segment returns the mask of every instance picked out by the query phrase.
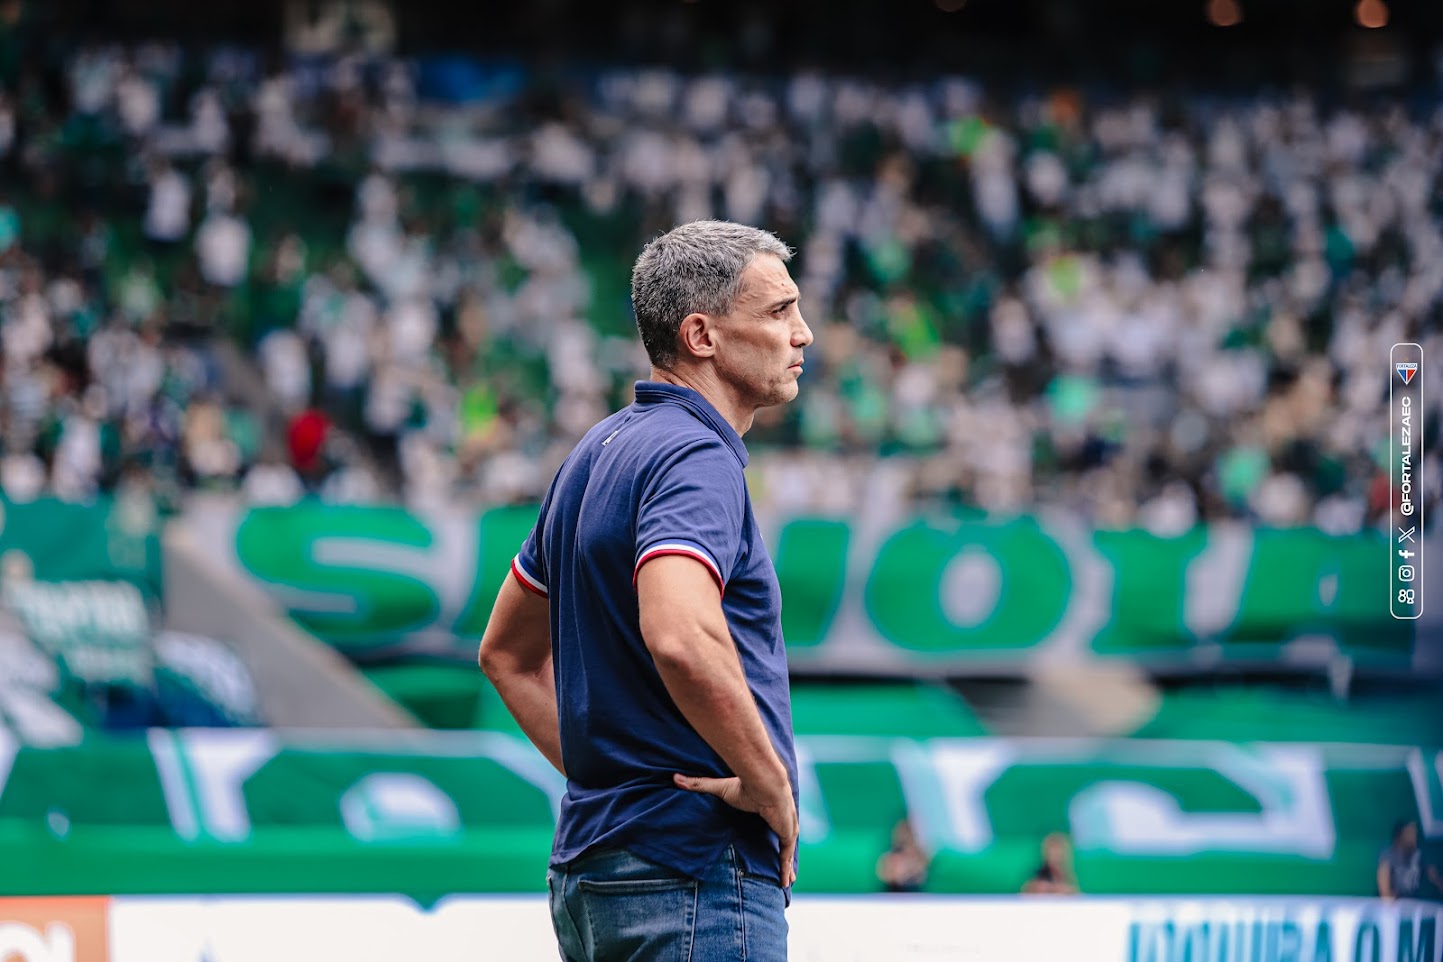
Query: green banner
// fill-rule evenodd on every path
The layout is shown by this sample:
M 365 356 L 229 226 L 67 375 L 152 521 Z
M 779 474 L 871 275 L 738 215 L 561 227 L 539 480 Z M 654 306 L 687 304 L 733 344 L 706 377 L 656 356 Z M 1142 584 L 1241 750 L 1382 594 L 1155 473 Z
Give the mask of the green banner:
M 1220 663 L 1254 663 L 1314 670 L 1346 656 L 1356 667 L 1431 673 L 1443 669 L 1437 622 L 1396 621 L 1389 615 L 1387 542 L 1376 532 L 1336 538 L 1310 529 L 1273 530 L 1223 523 L 1167 539 L 1139 530 L 1101 532 L 1062 520 L 1022 518 L 995 523 L 936 516 L 862 517 L 844 520 L 812 517 L 763 518 L 785 597 L 783 624 L 794 670 L 877 672 L 1016 672 L 1019 659 L 1130 657 L 1161 670 L 1213 669 Z M 214 544 L 234 546 L 224 557 L 241 573 L 265 586 L 303 627 L 363 662 L 403 651 L 472 659 L 497 588 L 536 515 L 536 508 L 505 508 L 474 515 L 416 514 L 397 507 L 303 507 L 254 509 L 242 515 L 199 513 L 187 517 Z
M 1435 749 L 1378 746 L 812 736 L 799 739 L 802 805 L 801 890 L 836 893 L 877 891 L 875 867 L 897 819 L 906 813 L 935 857 L 927 889 L 936 892 L 1016 892 L 1037 865 L 1041 838 L 1060 829 L 1073 835 L 1079 883 L 1087 893 L 1370 895 L 1379 853 L 1398 817 L 1419 817 L 1426 836 L 1441 840 L 1443 754 Z M 432 733 L 424 737 L 281 736 L 267 730 L 154 730 L 145 738 L 41 749 L 0 740 L 0 830 L 0 893 L 401 892 L 427 901 L 452 892 L 539 892 L 563 781 L 523 739 L 499 732 Z
M 19 503 L 0 497 L 0 578 L 8 581 L 123 581 L 132 584 L 151 600 L 161 598 L 161 559 L 158 523 L 153 504 L 137 500 L 117 501 L 101 500 L 93 504 L 74 504 L 48 498 Z

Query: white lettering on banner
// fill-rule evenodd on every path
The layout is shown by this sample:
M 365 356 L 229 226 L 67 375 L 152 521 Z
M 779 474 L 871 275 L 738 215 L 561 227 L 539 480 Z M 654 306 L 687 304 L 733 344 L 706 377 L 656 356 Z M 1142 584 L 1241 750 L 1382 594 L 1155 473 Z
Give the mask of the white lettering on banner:
M 1198 745 L 1199 756 L 1177 758 L 1175 745 L 1166 756 L 1146 760 L 1151 766 L 1210 769 L 1256 798 L 1261 812 L 1193 813 L 1182 811 L 1175 796 L 1146 783 L 1117 780 L 1099 782 L 1081 790 L 1068 805 L 1072 833 L 1080 846 L 1136 855 L 1183 855 L 1215 848 L 1326 859 L 1333 855 L 1336 837 L 1320 751 L 1311 746 L 1265 746 L 1252 751 L 1235 745 Z M 991 843 L 993 833 L 984 797 L 990 786 L 1019 758 L 1015 747 L 1004 741 L 935 739 L 924 745 L 898 740 L 891 753 L 911 812 L 927 842 L 967 852 L 981 851 Z M 1151 749 L 1139 741 L 1131 750 L 1146 753 Z
M 3 726 L 0 726 L 0 796 L 3 796 L 5 787 L 12 769 L 14 761 L 19 749 L 19 741 L 15 734 Z
M 1070 803 L 1070 823 L 1078 846 L 1105 849 L 1118 854 L 1185 855 L 1213 849 L 1299 855 L 1319 859 L 1331 858 L 1337 842 L 1321 754 L 1314 746 L 1268 746 L 1253 752 L 1239 746 L 1223 745 L 1209 748 L 1207 764 L 1256 798 L 1262 810 L 1257 813 L 1189 813 L 1181 811 L 1176 797 L 1147 783 L 1102 781 L 1082 789 Z
M 157 768 L 172 825 L 181 837 L 191 841 L 203 836 L 219 841 L 236 842 L 245 840 L 250 834 L 250 822 L 243 794 L 243 784 L 281 749 L 273 732 L 263 730 L 212 732 L 201 730 L 176 731 L 153 729 L 148 734 L 149 746 Z
M 468 602 L 475 570 L 477 551 L 477 524 L 448 522 L 443 518 L 428 518 L 425 527 L 433 542 L 426 547 L 415 547 L 378 540 L 341 537 L 317 538 L 312 548 L 312 556 L 317 564 L 335 567 L 386 571 L 409 576 L 434 591 L 443 612 L 460 612 Z M 312 610 L 308 602 L 305 609 Z
M 799 822 L 800 838 L 811 845 L 825 840 L 831 833 L 831 826 L 811 752 L 804 742 L 798 741 L 795 746 L 798 770 Z
M 0 960 L 7 962 L 76 962 L 75 935 L 67 926 L 57 923 L 52 923 L 46 926 L 44 934 L 27 925 L 16 923 L 0 923 Z
M 200 817 L 175 732 L 156 729 L 148 732 L 147 739 L 156 768 L 172 827 L 181 838 L 187 841 L 199 839 L 201 832 Z
M 999 603 L 1004 576 L 997 559 L 988 551 L 978 545 L 964 547 L 947 565 L 941 577 L 940 603 L 949 620 L 959 627 L 975 627 L 982 624 L 993 614 Z
M 1438 907 L 1410 901 L 1389 906 L 1366 900 L 1322 900 L 1316 903 L 1281 899 L 1262 899 L 1246 901 L 1200 902 L 1172 900 L 1141 904 L 1132 914 L 1125 962 L 1172 962 L 1183 959 L 1201 959 L 1210 962 L 1256 962 L 1262 960 L 1310 962 L 1438 962 L 1441 946 L 1437 941 L 1440 919 Z
M 1226 743 L 1133 741 L 1111 748 L 1071 739 L 917 739 L 868 736 L 803 736 L 797 740 L 802 838 L 811 845 L 829 837 L 832 827 L 815 768 L 819 765 L 890 762 L 896 772 L 909 815 L 928 847 L 978 853 L 992 845 L 994 833 L 987 804 L 987 792 L 1014 767 L 1088 762 L 1096 779 L 1065 803 L 1071 830 L 1080 846 L 1104 848 L 1120 855 L 1175 856 L 1210 850 L 1242 851 L 1326 859 L 1333 857 L 1337 838 L 1325 776 L 1328 763 L 1322 747 L 1301 745 L 1230 745 Z M 245 782 L 281 751 L 305 752 L 311 749 L 266 731 L 153 730 L 147 735 L 172 826 L 181 838 L 239 842 L 249 837 L 251 826 L 244 795 Z M 432 733 L 422 744 L 383 741 L 354 746 L 352 753 L 488 758 L 540 791 L 556 817 L 566 782 L 535 749 L 519 737 L 499 732 Z M 1105 779 L 1107 764 L 1209 773 L 1255 798 L 1257 811 L 1192 812 L 1185 802 L 1145 780 Z M 1407 767 L 1417 801 L 1421 827 L 1428 838 L 1443 835 L 1443 753 L 1380 746 L 1368 749 L 1369 763 Z M 18 749 L 14 735 L 0 728 L 0 791 Z M 340 736 L 327 734 L 314 750 L 330 753 L 345 747 Z
M 273 732 L 262 730 L 152 730 L 148 734 L 148 742 L 157 769 L 173 829 L 186 840 L 208 837 L 216 841 L 239 842 L 249 837 L 251 826 L 243 792 L 246 781 L 284 748 L 304 750 L 295 744 L 282 745 Z M 455 745 L 458 754 L 490 758 L 544 794 L 555 818 L 565 791 L 565 779 L 534 748 L 522 740 L 499 732 L 478 732 L 461 739 L 430 738 L 419 751 L 427 755 L 441 753 L 447 744 Z M 5 743 L 0 740 L 0 763 L 4 762 Z M 407 750 L 398 745 L 391 748 L 403 754 Z M 335 747 L 335 738 L 326 747 Z M 7 737 L 0 728 L 0 738 Z
M 1247 578 L 1253 547 L 1252 533 L 1240 525 L 1219 524 L 1210 531 L 1207 544 L 1188 568 L 1185 575 L 1186 587 L 1183 594 L 1184 622 L 1189 630 L 1200 639 L 1215 636 L 1226 630 L 1236 619 Z
M 900 739 L 895 742 L 891 756 L 904 792 L 909 814 L 915 822 L 918 833 L 933 849 L 944 846 L 967 852 L 979 852 L 991 845 L 993 834 L 985 798 L 986 791 L 1016 759 L 1016 751 L 1006 742 L 999 740 L 968 741 L 934 740 L 926 745 Z
M 88 582 L 81 587 L 82 596 L 91 607 L 96 626 L 103 632 L 119 636 L 133 636 L 147 634 L 149 627 L 147 613 L 138 589 L 127 583 Z
M 1198 644 L 1154 653 L 1161 658 L 1181 657 L 1180 668 L 1204 666 L 1247 631 L 1238 616 L 1266 617 L 1256 610 L 1240 611 L 1242 599 L 1277 575 L 1254 567 L 1254 538 L 1240 522 L 1216 522 L 1183 550 L 1160 551 L 1168 570 L 1150 569 L 1131 546 L 1115 556 L 1091 528 L 1056 512 L 1038 511 L 1039 529 L 1026 540 L 1046 552 L 1060 577 L 1017 582 L 1056 620 L 1030 619 L 1007 577 L 1028 567 L 1027 552 L 1010 539 L 966 541 L 987 527 L 913 516 L 888 494 L 894 482 L 880 466 L 867 486 L 878 491 L 859 512 L 837 519 L 850 532 L 839 564 L 828 567 L 829 586 L 807 605 L 807 638 L 788 652 L 795 669 L 868 673 L 907 665 L 932 675 L 965 662 L 969 673 L 1014 673 L 1019 661 L 1090 661 L 1100 656 L 1093 643 L 1126 644 L 1135 631 L 1148 631 L 1116 606 L 1142 583 L 1156 584 L 1160 617 L 1181 620 Z M 481 630 L 492 590 L 521 537 L 518 514 L 507 518 L 454 510 L 428 510 L 352 518 L 320 509 L 298 508 L 286 515 L 213 508 L 189 509 L 183 523 L 202 541 L 219 545 L 218 564 L 263 591 L 306 627 L 343 649 L 394 645 L 456 656 Z M 868 584 L 885 585 L 907 569 L 905 552 L 884 555 L 883 548 L 924 521 L 937 554 L 924 582 L 938 591 L 914 614 L 895 605 L 877 605 Z M 1334 634 L 1335 601 L 1355 596 L 1358 540 L 1349 538 L 1320 557 L 1316 574 L 1325 634 Z M 792 523 L 823 516 L 764 513 L 760 520 L 768 538 L 790 551 Z M 937 651 L 915 650 L 905 642 L 918 628 L 917 618 L 950 626 Z M 1335 649 L 1294 649 L 1281 658 L 1299 668 L 1337 658 Z M 1282 604 L 1311 611 L 1309 589 L 1293 573 Z M 299 552 L 280 552 L 270 531 L 284 531 L 303 544 Z M 1011 619 L 1028 626 L 1026 639 L 1008 634 Z M 1421 447 L 1414 462 L 1414 488 L 1422 486 Z M 352 584 L 346 572 L 373 574 Z M 836 605 L 824 600 L 837 589 Z
M 351 836 L 362 842 L 381 840 L 452 837 L 460 831 L 460 817 L 454 800 L 431 781 L 417 774 L 406 772 L 374 772 L 363 777 L 344 793 L 340 801 L 341 818 Z
M 132 584 L 76 581 L 59 583 L 23 582 L 5 588 L 6 601 L 32 620 L 37 634 L 58 636 L 94 630 L 109 635 L 131 637 L 142 635 L 148 630 L 148 619 L 142 596 Z
M 15 731 L 30 747 L 66 747 L 80 744 L 84 735 L 84 726 L 59 705 L 44 691 L 25 687 L 0 685 L 0 721 Z M 0 746 L 0 792 L 3 792 L 4 780 L 3 775 L 8 766 L 3 757 L 5 751 Z

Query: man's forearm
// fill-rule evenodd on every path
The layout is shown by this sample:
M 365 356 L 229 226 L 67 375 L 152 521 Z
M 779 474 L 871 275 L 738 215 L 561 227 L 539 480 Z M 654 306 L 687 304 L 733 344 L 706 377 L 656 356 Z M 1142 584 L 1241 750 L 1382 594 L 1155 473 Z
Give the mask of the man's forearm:
M 758 786 L 789 783 L 789 775 L 765 729 L 730 636 L 718 637 L 715 631 L 701 630 L 691 639 L 653 649 L 654 660 L 664 685 L 686 719 L 743 783 Z
M 544 665 L 534 670 L 522 670 L 505 667 L 490 670 L 487 674 L 506 706 L 530 741 L 561 774 L 565 775 L 560 743 L 557 699 L 551 661 L 548 659 Z

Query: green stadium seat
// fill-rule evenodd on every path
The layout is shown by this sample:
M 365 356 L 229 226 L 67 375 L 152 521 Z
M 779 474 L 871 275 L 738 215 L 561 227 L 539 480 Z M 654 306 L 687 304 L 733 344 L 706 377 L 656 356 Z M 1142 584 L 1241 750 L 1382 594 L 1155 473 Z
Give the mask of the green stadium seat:
M 1343 703 L 1324 692 L 1296 692 L 1280 687 L 1240 685 L 1187 689 L 1165 694 L 1155 715 L 1131 734 L 1136 738 L 1332 742 L 1354 742 L 1388 744 L 1436 743 L 1443 739 L 1443 707 L 1427 694 L 1390 693 L 1386 698 L 1359 697 Z
M 874 735 L 923 738 L 977 736 L 989 733 L 962 698 L 938 683 L 908 681 L 853 683 L 794 682 L 792 686 L 793 721 L 796 732 L 803 735 Z

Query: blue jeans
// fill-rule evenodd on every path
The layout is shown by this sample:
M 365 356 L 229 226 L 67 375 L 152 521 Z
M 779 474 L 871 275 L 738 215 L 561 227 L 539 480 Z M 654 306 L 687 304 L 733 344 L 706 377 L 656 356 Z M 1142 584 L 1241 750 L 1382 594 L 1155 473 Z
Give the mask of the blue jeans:
M 773 881 L 744 874 L 730 846 L 720 860 L 699 880 L 618 849 L 593 850 L 565 865 L 549 869 L 547 876 L 552 920 L 564 962 L 786 962 L 788 925 L 784 912 L 790 896 Z

